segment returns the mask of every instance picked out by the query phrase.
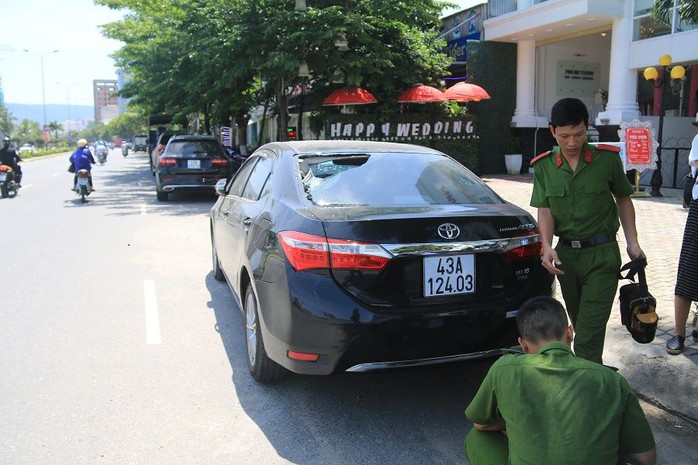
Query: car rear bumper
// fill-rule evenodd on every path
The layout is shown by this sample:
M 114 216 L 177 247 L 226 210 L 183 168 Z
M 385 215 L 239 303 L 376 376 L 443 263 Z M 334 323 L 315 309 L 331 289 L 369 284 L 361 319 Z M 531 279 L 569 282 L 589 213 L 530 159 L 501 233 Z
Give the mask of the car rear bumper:
M 157 181 L 157 190 L 167 192 L 172 192 L 176 190 L 196 190 L 205 192 L 214 191 L 216 182 L 220 179 L 224 178 L 226 174 L 217 173 L 213 174 L 205 173 L 193 175 L 177 175 L 165 174 L 167 175 L 158 174 Z
M 161 186 L 160 190 L 167 192 L 172 192 L 176 190 L 194 190 L 209 191 L 213 191 L 215 187 L 215 184 L 208 185 L 206 184 L 169 184 Z
M 356 300 L 338 288 L 331 278 L 311 273 L 299 273 L 291 276 L 288 285 L 290 298 L 285 302 L 278 299 L 283 282 L 269 283 L 255 281 L 259 298 L 264 339 L 268 355 L 279 364 L 295 373 L 325 375 L 337 372 L 359 372 L 437 364 L 494 357 L 516 345 L 518 333 L 515 324 L 515 316 L 522 302 L 502 302 L 498 305 L 484 306 L 445 311 L 440 307 L 428 307 L 400 309 L 372 308 Z M 320 355 L 318 362 L 306 362 L 289 359 L 287 355 L 289 350 Z

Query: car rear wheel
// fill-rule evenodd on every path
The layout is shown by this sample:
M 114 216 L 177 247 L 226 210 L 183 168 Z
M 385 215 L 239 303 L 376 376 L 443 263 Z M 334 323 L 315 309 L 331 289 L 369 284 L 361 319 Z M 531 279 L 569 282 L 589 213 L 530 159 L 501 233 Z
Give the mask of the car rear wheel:
M 220 269 L 220 265 L 214 240 L 212 235 L 211 239 L 212 245 L 212 259 L 214 278 L 218 281 L 225 281 L 225 277 L 221 268 Z
M 246 291 L 244 303 L 245 323 L 245 333 L 248 367 L 253 378 L 257 381 L 263 383 L 269 383 L 279 381 L 288 376 L 288 371 L 272 360 L 268 356 L 265 349 L 258 315 L 258 302 L 251 284 Z
M 168 199 L 168 192 L 162 191 L 156 191 L 157 200 L 160 201 L 167 201 Z

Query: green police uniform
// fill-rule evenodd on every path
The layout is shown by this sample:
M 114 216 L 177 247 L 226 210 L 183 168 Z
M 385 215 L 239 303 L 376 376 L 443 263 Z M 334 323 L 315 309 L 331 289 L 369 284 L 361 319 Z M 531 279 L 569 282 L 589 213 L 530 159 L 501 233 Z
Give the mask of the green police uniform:
M 618 210 L 613 196 L 629 197 L 634 191 L 626 176 L 616 147 L 585 145 L 574 172 L 558 148 L 535 158 L 534 185 L 530 204 L 534 207 L 550 209 L 554 222 L 554 234 L 560 238 L 555 248 L 562 263 L 563 274 L 558 276 L 567 310 L 575 330 L 574 351 L 580 357 L 601 363 L 607 323 L 616 293 L 621 259 L 619 248 L 615 238 L 620 225 Z
M 496 422 L 502 416 L 506 422 L 506 436 L 500 432 L 483 432 L 472 428 L 465 438 L 465 450 L 470 464 L 518 464 L 617 465 L 621 456 L 648 451 L 655 447 L 652 431 L 633 391 L 622 376 L 607 367 L 576 357 L 567 345 L 561 342 L 553 342 L 543 346 L 537 354 L 505 355 L 494 363 L 465 413 L 468 419 L 475 423 L 488 424 Z

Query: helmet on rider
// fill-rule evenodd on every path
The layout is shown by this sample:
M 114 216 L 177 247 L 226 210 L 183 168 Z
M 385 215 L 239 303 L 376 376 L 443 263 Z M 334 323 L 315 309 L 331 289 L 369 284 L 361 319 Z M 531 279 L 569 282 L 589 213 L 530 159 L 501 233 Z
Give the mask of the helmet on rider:
M 77 146 L 79 147 L 83 147 L 87 146 L 87 140 L 83 138 L 82 138 L 77 141 Z
M 9 142 L 11 141 L 9 136 L 5 136 L 3 139 L 3 145 L 7 146 L 11 143 Z

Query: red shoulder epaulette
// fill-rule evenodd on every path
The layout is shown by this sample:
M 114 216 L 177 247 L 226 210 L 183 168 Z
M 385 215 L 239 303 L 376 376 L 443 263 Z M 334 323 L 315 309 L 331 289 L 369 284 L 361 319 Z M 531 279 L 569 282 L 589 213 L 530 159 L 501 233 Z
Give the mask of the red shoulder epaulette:
M 619 152 L 621 151 L 620 147 L 615 146 L 606 144 L 598 144 L 597 143 L 596 148 L 602 150 L 606 150 L 616 152 L 620 153 Z
M 539 160 L 551 154 L 552 154 L 552 150 L 550 150 L 542 153 L 531 159 L 530 164 L 532 166 Z

